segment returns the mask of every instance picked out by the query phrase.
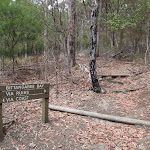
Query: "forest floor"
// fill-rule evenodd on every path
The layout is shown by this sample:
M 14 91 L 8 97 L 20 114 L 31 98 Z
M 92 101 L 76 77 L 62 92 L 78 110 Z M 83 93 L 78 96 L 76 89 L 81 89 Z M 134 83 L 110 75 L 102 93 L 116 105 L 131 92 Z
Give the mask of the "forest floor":
M 39 150 L 150 150 L 150 127 L 142 125 L 132 125 L 117 123 L 99 119 L 67 113 L 49 110 L 49 122 L 45 124 L 41 122 L 41 116 L 42 110 L 41 106 L 42 102 L 41 100 L 33 100 L 29 101 L 8 103 L 3 103 L 3 120 L 5 132 L 5 137 L 4 141 L 0 143 L 0 150 L 28 150 L 32 149 Z M 72 70 L 72 76 L 73 84 L 68 79 L 67 72 L 67 68 L 63 67 L 63 63 L 59 66 L 58 79 L 59 83 L 57 91 L 56 86 L 55 72 L 50 73 L 48 81 L 51 84 L 49 101 L 50 105 L 62 106 L 63 107 L 83 110 L 118 116 L 150 121 L 150 68 L 139 63 L 122 61 L 113 59 L 109 60 L 104 57 L 97 58 L 97 71 L 101 86 L 108 92 L 105 94 L 94 93 L 91 89 L 91 84 L 88 80 L 89 78 L 88 69 L 89 71 L 88 64 L 89 62 L 88 57 L 82 56 L 77 56 L 77 65 Z M 1 84 L 22 83 L 40 83 L 45 82 L 41 79 L 38 79 L 36 75 L 29 72 L 29 74 L 22 74 L 17 76 L 17 80 L 14 80 L 11 75 L 4 79 L 0 80 Z M 111 79 L 111 77 L 103 78 L 100 77 L 101 74 L 129 74 L 129 76 L 123 78 L 119 77 Z

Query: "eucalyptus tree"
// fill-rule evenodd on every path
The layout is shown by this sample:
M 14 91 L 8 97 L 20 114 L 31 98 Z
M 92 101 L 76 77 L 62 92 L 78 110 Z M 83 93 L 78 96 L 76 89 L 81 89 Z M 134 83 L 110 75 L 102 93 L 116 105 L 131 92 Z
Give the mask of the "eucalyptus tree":
M 76 54 L 75 49 L 75 29 L 76 13 L 76 0 L 68 0 L 68 38 L 67 42 L 68 56 L 68 63 L 69 67 L 71 67 L 75 66 L 76 62 L 75 57 L 75 52 Z
M 120 32 L 120 44 L 119 48 L 121 48 L 122 45 L 122 48 L 126 47 L 126 45 L 128 45 L 132 46 L 134 54 L 137 52 L 138 46 L 139 44 L 142 40 L 145 33 L 146 25 L 149 19 L 150 13 L 150 7 L 148 3 L 148 0 L 131 0 L 133 1 L 125 0 L 121 1 L 117 0 L 111 0 L 113 8 L 111 12 L 110 10 L 107 16 L 108 17 L 107 24 L 111 29 L 112 30 L 116 32 Z M 127 41 L 127 43 L 123 43 L 123 41 L 125 38 L 124 42 Z
M 97 43 L 97 22 L 99 10 L 99 0 L 96 0 L 92 2 L 92 7 L 91 18 L 91 22 L 90 33 L 91 31 L 90 40 L 90 59 L 89 63 L 90 69 L 91 80 L 92 80 L 93 91 L 97 93 L 101 93 L 105 92 L 101 87 L 98 80 L 96 69 L 96 59 Z
M 21 49 L 21 43 L 27 40 L 27 39 L 30 40 L 34 41 L 38 36 L 37 37 L 38 33 L 44 32 L 43 31 L 43 29 L 40 20 L 39 22 L 39 17 L 38 15 L 40 12 L 33 5 L 29 5 L 29 2 L 27 2 L 23 0 L 18 0 L 14 1 L 10 0 L 5 0 L 4 2 L 0 1 L 0 13 L 1 17 L 0 24 L 0 33 L 5 42 L 5 51 L 10 54 L 11 59 L 12 57 L 13 63 L 13 71 L 14 73 L 15 58 Z

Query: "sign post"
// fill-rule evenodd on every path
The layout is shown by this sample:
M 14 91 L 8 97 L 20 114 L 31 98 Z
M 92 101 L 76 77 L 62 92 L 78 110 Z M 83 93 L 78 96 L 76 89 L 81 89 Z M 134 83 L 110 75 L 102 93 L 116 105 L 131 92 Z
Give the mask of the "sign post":
M 48 108 L 49 98 L 43 98 L 42 107 L 42 119 L 43 123 L 47 123 L 48 121 Z
M 35 99 L 39 99 L 42 98 L 42 119 L 43 123 L 47 123 L 48 121 L 48 112 L 49 94 L 49 86 L 51 86 L 47 83 L 45 84 L 33 84 L 13 85 L 9 85 L 3 86 L 5 85 L 0 86 L 0 142 L 3 141 L 4 137 L 3 133 L 3 129 L 2 112 L 2 104 L 5 103 L 13 102 L 18 101 L 23 101 Z
M 3 134 L 3 128 L 2 115 L 2 103 L 0 103 L 0 142 L 2 142 L 4 137 Z

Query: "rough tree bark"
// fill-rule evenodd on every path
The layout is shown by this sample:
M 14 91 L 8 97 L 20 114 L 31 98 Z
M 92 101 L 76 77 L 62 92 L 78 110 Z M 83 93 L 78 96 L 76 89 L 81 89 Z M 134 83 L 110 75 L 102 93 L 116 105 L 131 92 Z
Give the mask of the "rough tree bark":
M 48 67 L 48 48 L 49 50 L 48 45 L 48 41 L 49 43 L 48 38 L 48 27 L 46 26 L 44 33 L 44 58 L 43 56 L 44 61 L 43 59 L 44 65 L 44 70 L 45 80 L 48 81 L 47 73 Z M 48 0 L 44 0 L 45 4 L 45 17 L 47 20 L 48 16 L 47 10 L 48 8 Z
M 68 0 L 68 37 L 67 42 L 68 58 L 68 63 L 69 67 L 71 67 L 75 66 L 76 63 L 75 58 L 75 27 L 76 9 L 75 11 L 76 7 L 75 6 L 76 0 Z
M 107 91 L 105 91 L 101 88 L 97 77 L 96 66 L 96 59 L 97 43 L 97 26 L 98 10 L 99 9 L 98 4 L 99 0 L 93 0 L 92 6 L 93 8 L 92 7 L 91 18 L 91 25 L 90 29 L 91 33 L 90 38 L 90 59 L 89 63 L 90 69 L 91 80 L 92 80 L 93 91 L 97 93 L 103 93 Z
M 100 55 L 100 46 L 99 48 L 100 44 L 100 25 L 98 25 L 98 27 L 97 31 L 98 29 L 97 34 L 97 46 L 96 57 L 99 57 Z
M 101 27 L 101 21 L 99 18 L 98 23 L 97 36 L 97 47 L 96 56 L 99 57 L 100 55 L 100 43 L 101 33 L 100 35 Z M 102 13 L 102 0 L 100 2 L 99 8 L 99 12 Z

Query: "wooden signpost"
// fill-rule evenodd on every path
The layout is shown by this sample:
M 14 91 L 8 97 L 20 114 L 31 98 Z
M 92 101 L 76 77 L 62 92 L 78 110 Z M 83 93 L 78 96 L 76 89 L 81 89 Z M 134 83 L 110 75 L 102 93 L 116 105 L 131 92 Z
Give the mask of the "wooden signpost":
M 5 103 L 13 102 L 18 101 L 23 101 L 35 99 L 39 99 L 41 98 L 43 99 L 42 106 L 42 121 L 45 123 L 49 122 L 48 121 L 48 112 L 49 94 L 49 86 L 51 86 L 47 83 L 45 84 L 32 84 L 14 85 L 4 85 L 0 86 L 0 142 L 3 141 L 4 137 L 3 133 L 3 129 L 2 112 L 2 104 Z

